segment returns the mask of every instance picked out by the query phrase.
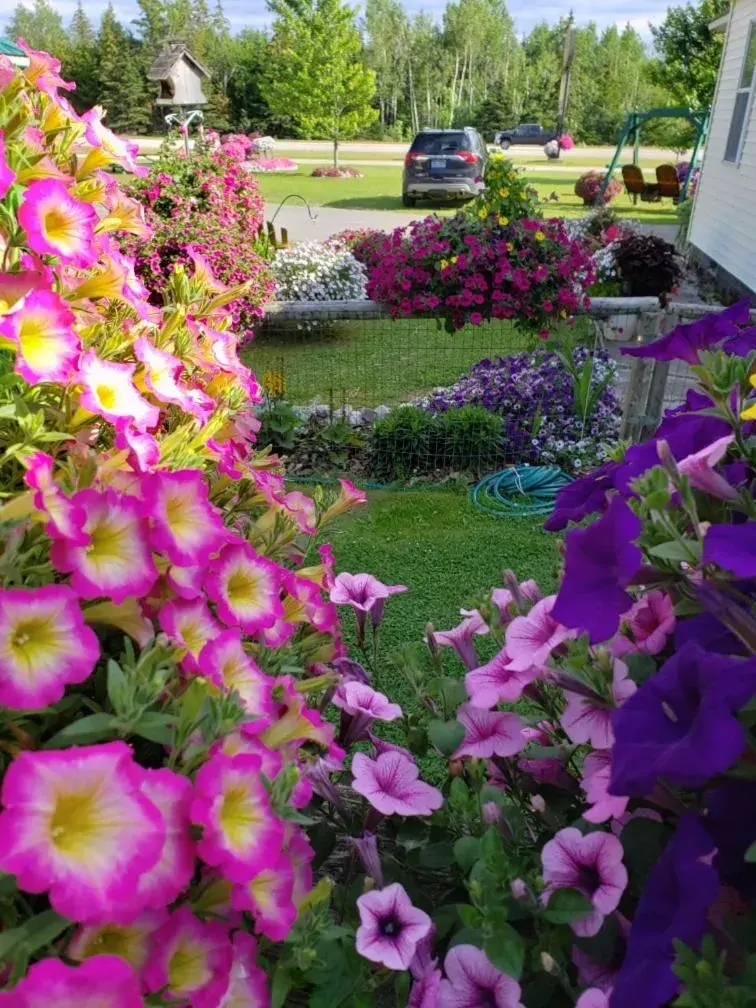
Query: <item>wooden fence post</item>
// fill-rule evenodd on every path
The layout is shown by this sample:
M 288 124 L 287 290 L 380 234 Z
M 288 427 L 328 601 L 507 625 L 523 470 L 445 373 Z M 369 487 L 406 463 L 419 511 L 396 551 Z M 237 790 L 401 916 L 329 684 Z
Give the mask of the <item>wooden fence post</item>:
M 624 405 L 620 436 L 624 440 L 636 441 L 640 439 L 647 424 L 647 406 L 650 389 L 653 361 L 647 358 L 635 357 L 632 361 Z M 658 313 L 643 312 L 640 317 L 640 343 L 652 342 L 658 336 L 659 320 Z

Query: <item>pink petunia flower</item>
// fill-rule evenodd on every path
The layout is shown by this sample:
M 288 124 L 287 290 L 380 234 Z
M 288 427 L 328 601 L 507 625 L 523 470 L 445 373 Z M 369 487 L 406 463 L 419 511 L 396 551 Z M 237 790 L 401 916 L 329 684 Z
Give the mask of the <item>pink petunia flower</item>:
M 539 676 L 540 670 L 533 665 L 523 671 L 516 671 L 512 666 L 508 653 L 503 649 L 486 664 L 470 671 L 465 676 L 465 683 L 468 695 L 473 706 L 489 710 L 501 702 L 512 702 L 520 698 L 524 689 Z
M 150 505 L 150 542 L 156 551 L 164 553 L 173 564 L 184 566 L 205 565 L 224 540 L 226 532 L 221 515 L 209 501 L 209 489 L 201 470 L 187 469 L 169 472 L 163 471 L 155 473 L 143 481 L 144 494 Z
M 48 290 L 31 290 L 0 321 L 0 336 L 12 343 L 16 349 L 15 371 L 31 385 L 41 382 L 67 382 L 74 374 L 81 349 L 81 345 L 74 329 L 74 316 L 66 302 L 55 292 Z
M 94 1008 L 98 1005 L 106 1005 L 110 1008 L 143 1008 L 144 1004 L 138 976 L 126 960 L 118 955 L 102 954 L 88 959 L 78 967 L 66 966 L 60 959 L 52 957 L 43 959 L 31 967 L 28 973 L 12 991 L 0 993 L 0 1007 L 5 1008 L 86 1008 Z
M 720 474 L 714 468 L 723 458 L 735 438 L 734 433 L 716 440 L 704 448 L 683 458 L 676 464 L 680 473 L 688 478 L 691 486 L 722 500 L 736 500 L 739 492 Z
M 129 142 L 111 131 L 102 121 L 106 113 L 102 106 L 97 105 L 91 108 L 81 115 L 81 122 L 86 125 L 85 136 L 87 140 L 93 147 L 98 148 L 106 154 L 111 162 L 119 165 L 127 171 L 138 176 L 145 176 L 149 170 L 138 164 L 137 159 L 139 149 L 137 144 Z
M 323 516 L 323 523 L 326 523 L 356 506 L 366 503 L 367 498 L 365 492 L 356 487 L 349 479 L 339 479 L 340 491 L 338 498 L 328 507 Z
M 22 38 L 18 38 L 17 43 L 23 50 L 30 61 L 23 71 L 25 79 L 38 90 L 60 104 L 64 103 L 65 99 L 57 94 L 58 88 L 69 90 L 75 89 L 75 84 L 64 80 L 60 75 L 61 65 L 59 60 L 45 51 L 38 51 L 31 48 Z
M 148 390 L 161 402 L 177 404 L 185 411 L 202 419 L 206 414 L 201 408 L 198 416 L 198 410 L 187 389 L 183 388 L 178 381 L 179 375 L 185 370 L 181 360 L 165 351 L 159 349 L 145 337 L 139 337 L 133 343 L 134 354 L 143 366 L 143 381 Z
M 284 854 L 277 857 L 271 851 L 268 856 L 269 863 L 242 885 L 236 887 L 232 893 L 232 908 L 251 912 L 255 919 L 255 932 L 266 936 L 272 941 L 282 941 L 288 936 L 296 920 L 297 912 L 293 899 L 294 875 L 290 861 Z
M 363 753 L 356 753 L 352 761 L 353 789 L 367 799 L 375 809 L 385 815 L 429 815 L 443 805 L 443 797 L 440 791 L 419 779 L 419 771 L 415 762 L 400 752 L 390 751 L 380 754 L 375 760 L 371 760 Z
M 563 626 L 552 618 L 550 614 L 556 600 L 556 595 L 551 595 L 538 601 L 526 616 L 519 616 L 513 619 L 506 629 L 506 649 L 509 656 L 511 666 L 514 671 L 524 671 L 533 666 L 540 667 L 544 666 L 553 652 L 569 638 L 576 636 L 576 631 Z
M 6 155 L 6 148 L 4 132 L 0 129 L 0 199 L 4 198 L 11 186 L 15 182 L 16 175 L 8 163 Z
M 170 918 L 154 935 L 152 953 L 143 974 L 145 988 L 152 993 L 165 989 L 165 996 L 183 1003 L 188 1002 L 195 1008 L 217 1008 L 228 986 L 233 958 L 233 950 L 226 927 L 218 921 L 203 922 L 193 915 L 189 907 L 183 906 L 173 912 Z
M 197 659 L 197 663 L 200 673 L 225 692 L 236 691 L 245 710 L 250 714 L 261 717 L 274 715 L 276 708 L 271 694 L 276 681 L 267 676 L 244 650 L 241 634 L 238 630 L 227 630 L 221 632 L 204 646 Z
M 415 954 L 417 945 L 431 930 L 431 919 L 426 913 L 412 904 L 404 888 L 398 883 L 394 883 L 385 888 L 365 893 L 356 900 L 361 923 L 356 933 L 355 944 L 357 952 L 365 958 L 394 970 L 407 970 Z
M 338 605 L 349 605 L 354 610 L 360 635 L 364 634 L 366 613 L 370 613 L 373 627 L 378 627 L 382 621 L 385 601 L 389 597 L 407 590 L 406 586 L 400 585 L 387 586 L 369 573 L 350 574 L 345 572 L 338 575 L 330 592 L 331 601 Z
M 215 755 L 203 765 L 197 774 L 195 784 L 195 796 L 191 806 L 191 818 L 194 823 L 203 827 L 203 834 L 198 844 L 198 854 L 209 865 L 220 868 L 225 876 L 237 883 L 246 883 L 268 865 L 271 851 L 280 849 L 284 833 L 283 823 L 274 815 L 268 794 L 260 777 L 261 761 L 257 756 L 241 754 L 233 757 Z
M 95 259 L 94 242 L 94 226 L 96 222 L 96 214 L 92 205 L 74 198 L 64 184 L 56 179 L 46 179 L 32 182 L 25 190 L 17 215 L 19 223 L 26 233 L 26 243 L 31 250 L 39 254 L 55 256 L 61 263 L 81 268 L 87 268 Z
M 95 956 L 103 954 L 118 956 L 125 961 L 139 974 L 145 965 L 151 948 L 151 938 L 154 932 L 165 923 L 168 914 L 165 909 L 146 911 L 132 923 L 125 925 L 110 923 L 93 926 L 80 926 L 66 948 L 67 957 L 77 962 L 83 962 Z
M 592 988 L 583 992 L 576 1003 L 575 1008 L 610 1008 L 610 998 L 608 994 L 598 988 Z
M 83 408 L 114 423 L 126 420 L 136 429 L 141 431 L 157 426 L 161 412 L 140 395 L 132 381 L 136 365 L 102 360 L 91 350 L 81 356 L 78 378 L 82 386 L 80 401 Z
M 53 543 L 50 552 L 52 563 L 58 570 L 71 573 L 71 586 L 81 597 L 90 599 L 106 595 L 117 605 L 129 596 L 145 596 L 158 578 L 146 540 L 146 524 L 142 516 L 144 506 L 137 498 L 108 489 L 102 492 L 87 489 L 76 492 L 71 499 L 73 506 L 82 508 L 86 516 L 83 530 L 89 537 L 88 543 L 82 546 L 61 538 Z
M 50 538 L 66 538 L 76 545 L 83 546 L 89 544 L 90 538 L 84 530 L 86 514 L 83 508 L 75 506 L 70 499 L 60 489 L 53 479 L 54 460 L 44 452 L 35 452 L 23 460 L 27 470 L 23 481 L 35 491 L 33 497 L 35 508 L 46 515 L 48 519 L 44 529 Z
M 468 703 L 460 706 L 457 711 L 457 720 L 464 726 L 465 734 L 463 741 L 454 753 L 453 758 L 465 756 L 481 758 L 490 758 L 495 755 L 502 757 L 510 756 L 522 750 L 527 742 L 521 734 L 523 725 L 519 716 L 513 713 L 483 710 Z
M 332 701 L 334 705 L 344 710 L 347 714 L 354 715 L 362 714 L 366 715 L 371 719 L 386 721 L 392 721 L 402 716 L 402 708 L 397 704 L 390 702 L 386 696 L 365 683 L 352 679 L 341 683 L 334 694 Z
M 570 827 L 560 830 L 543 848 L 541 855 L 543 878 L 547 884 L 542 897 L 547 903 L 551 895 L 559 889 L 568 888 L 578 889 L 591 902 L 593 910 L 587 917 L 571 923 L 572 930 L 581 937 L 591 937 L 598 933 L 606 916 L 616 909 L 628 882 L 628 875 L 622 860 L 624 848 L 616 836 L 601 832 L 593 832 L 583 835 L 577 828 Z
M 180 598 L 188 600 L 195 599 L 202 594 L 202 585 L 205 573 L 204 568 L 198 565 L 186 566 L 179 566 L 173 565 L 166 571 L 166 579 L 171 588 Z
M 629 677 L 627 664 L 615 658 L 613 666 L 612 703 L 602 701 L 597 697 L 593 699 L 574 692 L 568 692 L 567 702 L 560 721 L 566 733 L 573 742 L 580 744 L 589 742 L 595 749 L 607 749 L 612 746 L 614 739 L 611 721 L 612 712 L 637 691 L 637 684 Z
M 293 491 L 288 493 L 283 497 L 281 510 L 294 521 L 300 533 L 311 536 L 317 533 L 317 510 L 314 500 L 299 491 Z
M 290 834 L 287 841 L 285 851 L 292 867 L 293 877 L 293 888 L 292 897 L 295 905 L 298 909 L 302 902 L 312 889 L 313 883 L 313 874 L 312 863 L 316 854 L 301 828 L 289 826 Z
M 481 950 L 471 945 L 457 945 L 447 953 L 444 963 L 445 978 L 440 985 L 438 1008 L 525 1008 L 520 999 L 520 988 L 515 980 L 496 969 Z
M 619 656 L 637 651 L 651 655 L 656 655 L 662 651 L 670 634 L 674 631 L 676 623 L 674 605 L 669 595 L 662 591 L 652 591 L 645 595 L 633 605 L 629 612 L 622 618 L 620 632 L 613 640 L 610 647 L 613 654 Z
M 208 595 L 216 604 L 218 615 L 228 627 L 239 626 L 245 633 L 252 634 L 273 626 L 285 613 L 280 599 L 281 573 L 276 564 L 257 554 L 245 543 L 232 543 L 225 546 L 206 575 L 205 588 Z
M 213 617 L 203 597 L 197 597 L 190 600 L 179 599 L 170 601 L 162 605 L 158 613 L 158 621 L 162 629 L 173 642 L 186 649 L 186 653 L 182 660 L 182 665 L 187 671 L 194 672 L 199 669 L 198 662 L 199 656 L 209 641 L 213 640 L 222 632 L 222 628 Z
M 0 590 L 0 704 L 13 709 L 40 709 L 61 699 L 67 684 L 84 682 L 92 672 L 100 653 L 98 638 L 85 623 L 75 593 L 65 585 L 48 584 L 40 587 Z
M 160 459 L 160 445 L 154 436 L 148 432 L 138 430 L 127 420 L 120 420 L 115 423 L 116 430 L 115 445 L 117 449 L 130 451 L 129 462 L 133 469 L 143 473 L 151 471 L 158 463 Z
M 434 631 L 433 636 L 438 645 L 452 647 L 468 671 L 477 668 L 479 664 L 473 641 L 474 635 L 485 635 L 489 634 L 489 628 L 476 609 L 465 617 L 456 627 L 448 631 Z
M 140 876 L 158 862 L 165 838 L 165 827 L 158 808 L 141 793 L 142 770 L 133 763 L 131 750 L 123 741 L 59 751 L 25 751 L 19 754 L 5 773 L 1 796 L 4 810 L 0 815 L 0 870 L 16 875 L 20 889 L 34 893 L 48 891 L 52 907 L 64 916 L 83 923 L 110 922 L 118 908 L 129 903 Z
M 630 798 L 614 796 L 608 792 L 611 776 L 611 750 L 596 749 L 586 756 L 583 769 L 584 776 L 581 782 L 581 787 L 585 793 L 587 802 L 593 807 L 584 812 L 584 818 L 591 823 L 599 823 L 622 816 L 626 810 Z
M 220 1003 L 219 1008 L 270 1008 L 270 998 L 266 972 L 255 963 L 256 945 L 253 936 L 241 931 L 235 931 L 232 941 L 233 956 L 228 987 Z

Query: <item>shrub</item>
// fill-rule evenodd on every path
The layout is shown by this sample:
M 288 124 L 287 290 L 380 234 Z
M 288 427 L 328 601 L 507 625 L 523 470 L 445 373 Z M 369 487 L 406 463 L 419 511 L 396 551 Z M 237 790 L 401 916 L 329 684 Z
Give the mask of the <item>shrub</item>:
M 278 300 L 320 301 L 364 299 L 367 276 L 364 268 L 346 248 L 335 243 L 304 242 L 278 250 L 271 264 L 276 284 L 276 292 Z
M 364 174 L 355 168 L 346 166 L 341 167 L 325 166 L 321 166 L 312 170 L 311 177 L 353 178 L 362 178 Z
M 527 218 L 532 219 L 539 217 L 537 190 L 528 185 L 524 172 L 516 168 L 511 160 L 507 159 L 499 152 L 493 152 L 490 156 L 484 172 L 485 189 L 481 195 L 467 205 L 466 212 L 479 218 L 495 217 L 504 225 Z
M 415 406 L 403 405 L 394 410 L 384 419 L 376 423 L 369 439 L 368 469 L 373 477 L 388 482 L 413 476 L 450 471 L 476 475 L 495 467 L 501 458 L 501 420 L 483 408 L 476 406 L 467 406 L 434 415 Z
M 627 293 L 632 296 L 657 296 L 662 297 L 670 293 L 681 279 L 682 270 L 677 251 L 673 245 L 654 235 L 633 234 L 619 240 L 614 247 L 614 257 L 619 277 Z
M 247 336 L 251 333 L 273 291 L 273 278 L 251 239 L 263 226 L 263 202 L 256 182 L 242 164 L 248 138 L 233 136 L 216 149 L 200 145 L 190 158 L 182 157 L 180 151 L 164 146 L 157 163 L 148 176 L 131 187 L 131 193 L 142 205 L 150 234 L 146 242 L 143 234 L 135 234 L 123 241 L 124 249 L 135 258 L 137 275 L 149 289 L 153 303 L 162 305 L 172 270 L 176 265 L 191 266 L 194 256 L 200 255 L 217 279 L 226 285 L 246 285 L 229 307 L 235 328 Z
M 576 195 L 582 199 L 584 204 L 591 206 L 609 203 L 622 192 L 622 184 L 616 179 L 611 179 L 602 195 L 601 190 L 606 174 L 594 171 L 587 171 L 576 181 L 574 191 Z
M 387 306 L 392 317 L 405 316 L 443 317 L 450 332 L 470 323 L 477 325 L 491 319 L 512 319 L 513 323 L 529 332 L 540 331 L 544 336 L 550 324 L 569 317 L 586 304 L 585 289 L 593 280 L 590 255 L 581 243 L 571 240 L 562 222 L 525 220 L 503 226 L 495 217 L 480 218 L 462 212 L 450 218 L 429 217 L 393 231 L 377 252 L 368 285 L 368 295 Z
M 615 443 L 619 432 L 620 407 L 614 385 L 615 367 L 605 352 L 576 348 L 567 359 L 555 352 L 541 350 L 478 362 L 452 386 L 434 393 L 424 403 L 424 408 L 435 415 L 470 405 L 480 407 L 502 418 L 501 434 L 502 454 L 507 463 L 557 464 L 571 471 L 583 471 L 603 460 Z

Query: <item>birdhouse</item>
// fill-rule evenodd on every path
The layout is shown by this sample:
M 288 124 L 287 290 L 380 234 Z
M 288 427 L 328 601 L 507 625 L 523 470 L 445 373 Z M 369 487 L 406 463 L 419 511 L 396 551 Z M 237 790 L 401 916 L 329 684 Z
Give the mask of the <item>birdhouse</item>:
M 147 73 L 147 78 L 157 83 L 159 88 L 157 105 L 174 107 L 189 106 L 193 107 L 208 103 L 202 89 L 202 82 L 210 78 L 210 73 L 190 52 L 185 44 L 179 41 L 167 41 Z
M 4 56 L 14 65 L 22 68 L 28 66 L 30 61 L 23 49 L 5 37 L 0 37 L 0 56 Z

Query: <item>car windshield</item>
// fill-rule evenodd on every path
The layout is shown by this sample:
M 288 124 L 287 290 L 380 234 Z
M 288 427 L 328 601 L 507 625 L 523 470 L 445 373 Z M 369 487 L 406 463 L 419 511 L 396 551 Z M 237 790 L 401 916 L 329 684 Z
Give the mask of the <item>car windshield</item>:
M 442 154 L 455 154 L 458 150 L 470 150 L 470 139 L 462 132 L 451 132 L 447 133 L 429 133 L 419 134 L 412 143 L 411 151 L 431 155 Z

